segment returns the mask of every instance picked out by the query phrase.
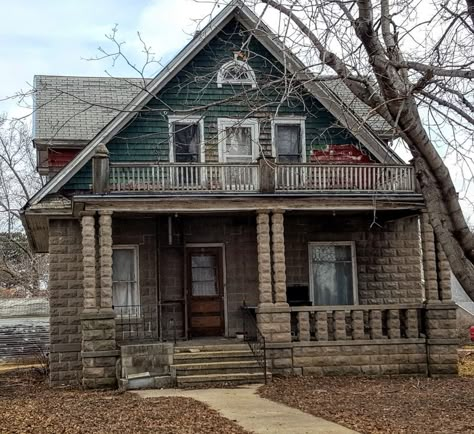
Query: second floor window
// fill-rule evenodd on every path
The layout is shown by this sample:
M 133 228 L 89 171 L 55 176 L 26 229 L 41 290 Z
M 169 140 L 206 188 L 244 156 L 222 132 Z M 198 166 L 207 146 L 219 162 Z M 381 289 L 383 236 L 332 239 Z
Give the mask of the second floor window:
M 204 160 L 203 147 L 203 119 L 198 117 L 194 118 L 186 117 L 181 118 L 170 116 L 169 119 L 170 141 L 170 151 L 169 156 L 170 162 L 184 163 L 203 162 Z
M 305 122 L 303 118 L 297 118 L 279 119 L 277 118 L 273 120 L 273 139 L 275 156 L 278 162 L 287 163 L 300 163 L 305 161 L 305 152 L 304 148 L 305 140 L 305 130 L 304 126 Z
M 219 141 L 219 156 L 221 162 L 238 163 L 250 163 L 256 160 L 258 153 L 258 124 L 257 120 L 253 119 L 237 120 L 239 119 L 218 119 Z

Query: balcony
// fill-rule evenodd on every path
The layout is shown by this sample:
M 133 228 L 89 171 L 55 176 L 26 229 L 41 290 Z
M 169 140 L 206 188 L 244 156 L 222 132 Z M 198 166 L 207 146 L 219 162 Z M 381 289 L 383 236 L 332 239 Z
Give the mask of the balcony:
M 339 192 L 364 193 L 415 193 L 414 169 L 410 165 L 329 165 L 307 164 L 280 164 L 263 158 L 258 163 L 250 164 L 202 163 L 161 163 L 157 164 L 137 163 L 110 163 L 109 188 L 111 192 L 193 193 L 310 193 Z

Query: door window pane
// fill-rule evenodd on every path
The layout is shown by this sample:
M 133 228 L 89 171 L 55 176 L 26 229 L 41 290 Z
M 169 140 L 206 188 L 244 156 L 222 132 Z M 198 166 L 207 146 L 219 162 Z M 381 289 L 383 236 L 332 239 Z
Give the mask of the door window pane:
M 278 161 L 283 162 L 301 162 L 301 129 L 300 125 L 275 125 L 275 139 Z
M 176 123 L 176 121 L 173 125 L 175 152 L 175 162 L 199 162 L 200 146 L 200 133 L 199 124 L 194 124 Z
M 192 296 L 215 296 L 218 294 L 217 289 L 217 282 L 216 257 L 213 255 L 193 255 L 191 258 L 191 262 Z
M 350 245 L 322 245 L 318 246 L 314 245 L 311 251 L 313 290 L 313 299 L 315 305 L 347 305 L 354 304 L 353 280 L 352 254 Z
M 132 248 L 113 249 L 113 264 L 112 269 L 113 291 L 113 306 L 118 313 L 132 313 L 137 310 L 140 303 L 136 272 L 136 250 Z

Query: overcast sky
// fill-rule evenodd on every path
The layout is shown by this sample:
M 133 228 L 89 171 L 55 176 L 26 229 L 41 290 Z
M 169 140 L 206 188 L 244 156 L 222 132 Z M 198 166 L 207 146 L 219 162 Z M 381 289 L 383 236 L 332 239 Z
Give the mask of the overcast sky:
M 211 3 L 197 3 L 192 0 L 10 0 L 0 0 L 0 11 L 2 18 L 0 28 L 0 100 L 12 95 L 18 91 L 30 89 L 35 74 L 100 76 L 105 74 L 105 70 L 116 76 L 134 76 L 131 68 L 121 64 L 112 69 L 111 60 L 93 61 L 84 60 L 98 56 L 98 46 L 113 48 L 105 37 L 117 23 L 119 28 L 118 39 L 126 42 L 125 50 L 140 65 L 140 44 L 136 31 L 140 31 L 144 40 L 153 47 L 154 51 L 165 63 L 188 41 L 197 24 L 192 20 L 208 15 L 211 9 Z M 7 111 L 12 118 L 26 112 L 11 101 L 0 101 L 0 114 Z M 157 72 L 150 69 L 149 73 Z

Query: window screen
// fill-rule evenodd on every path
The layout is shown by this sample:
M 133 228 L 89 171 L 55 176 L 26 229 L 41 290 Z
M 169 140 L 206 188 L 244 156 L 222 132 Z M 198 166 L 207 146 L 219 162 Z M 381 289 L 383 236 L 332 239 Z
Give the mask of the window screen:
M 139 298 L 138 285 L 136 273 L 136 252 L 135 248 L 114 248 L 113 253 L 112 280 L 113 280 L 113 301 L 114 309 L 119 313 L 131 313 L 138 312 L 140 302 Z
M 199 162 L 200 148 L 200 133 L 199 124 L 192 124 L 178 123 L 174 122 L 173 126 L 175 153 L 175 162 Z
M 278 161 L 283 162 L 301 162 L 301 129 L 300 125 L 277 125 L 275 127 L 275 139 Z
M 226 160 L 230 162 L 252 162 L 252 129 L 249 127 L 229 127 L 225 129 L 226 133 Z
M 313 290 L 313 300 L 315 305 L 349 305 L 354 304 L 353 281 L 352 252 L 351 245 L 312 245 L 310 249 Z

